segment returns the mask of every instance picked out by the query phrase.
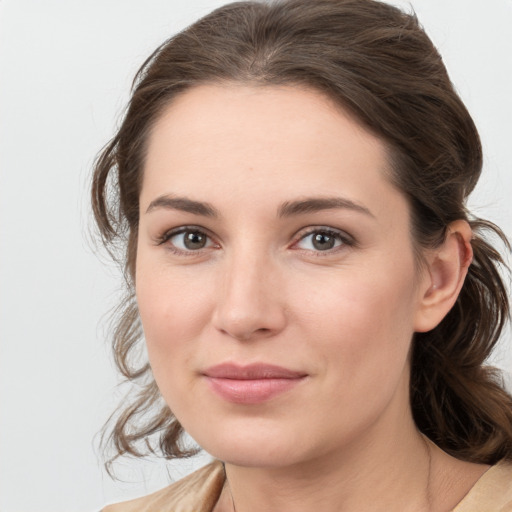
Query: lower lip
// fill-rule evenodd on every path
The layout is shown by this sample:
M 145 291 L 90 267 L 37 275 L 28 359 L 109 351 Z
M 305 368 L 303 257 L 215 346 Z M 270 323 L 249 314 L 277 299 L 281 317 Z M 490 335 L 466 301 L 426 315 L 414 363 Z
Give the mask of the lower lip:
M 232 403 L 241 404 L 256 404 L 265 402 L 285 392 L 290 390 L 303 381 L 305 377 L 293 378 L 272 378 L 243 380 L 220 378 L 206 377 L 210 388 L 217 394 L 224 399 Z

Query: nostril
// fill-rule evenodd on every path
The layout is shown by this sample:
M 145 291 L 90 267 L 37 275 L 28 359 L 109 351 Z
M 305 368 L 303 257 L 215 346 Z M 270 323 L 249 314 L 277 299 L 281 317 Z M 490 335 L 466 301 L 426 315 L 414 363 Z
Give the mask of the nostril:
M 263 338 L 271 336 L 273 332 L 273 329 L 264 327 L 255 329 L 249 328 L 245 329 L 238 327 L 239 328 L 232 327 L 234 328 L 223 328 L 219 330 L 224 334 L 240 341 L 250 341 L 250 340 Z

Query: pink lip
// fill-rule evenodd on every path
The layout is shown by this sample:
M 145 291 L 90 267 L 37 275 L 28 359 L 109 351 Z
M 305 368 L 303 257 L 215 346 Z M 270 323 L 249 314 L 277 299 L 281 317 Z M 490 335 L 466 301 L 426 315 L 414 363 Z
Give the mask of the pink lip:
M 272 365 L 258 363 L 245 366 L 241 366 L 231 363 L 225 363 L 207 369 L 203 373 L 211 389 L 224 399 L 230 402 L 240 404 L 255 404 L 264 402 L 293 388 L 305 378 L 307 374 Z

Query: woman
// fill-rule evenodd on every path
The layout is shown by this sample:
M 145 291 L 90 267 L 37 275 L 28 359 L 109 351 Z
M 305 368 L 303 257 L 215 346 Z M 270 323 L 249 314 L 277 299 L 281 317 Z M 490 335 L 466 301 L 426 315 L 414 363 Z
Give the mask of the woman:
M 140 444 L 169 458 L 189 455 L 180 438 L 185 430 L 217 461 L 159 493 L 104 510 L 284 511 L 339 510 L 448 511 L 512 510 L 512 400 L 484 362 L 495 344 L 508 316 L 508 296 L 498 270 L 502 257 L 484 238 L 485 232 L 503 237 L 498 227 L 470 216 L 464 203 L 480 176 L 482 158 L 479 137 L 469 114 L 454 91 L 438 54 L 414 17 L 374 0 L 291 0 L 274 3 L 239 2 L 220 8 L 162 45 L 141 68 L 122 127 L 97 160 L 93 186 L 93 204 L 98 225 L 108 248 L 124 242 L 128 296 L 113 340 L 117 364 L 126 377 L 141 384 L 139 397 L 117 419 L 111 438 L 119 454 L 143 455 Z M 143 331 L 150 363 L 136 366 L 131 361 Z

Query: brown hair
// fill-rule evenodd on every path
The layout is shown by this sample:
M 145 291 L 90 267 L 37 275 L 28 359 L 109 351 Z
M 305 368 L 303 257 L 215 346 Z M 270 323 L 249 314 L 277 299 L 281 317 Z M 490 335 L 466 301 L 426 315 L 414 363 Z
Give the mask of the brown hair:
M 115 257 L 119 248 L 127 282 L 127 298 L 119 308 L 113 340 L 115 360 L 121 373 L 139 387 L 133 403 L 122 407 L 109 438 L 119 454 L 142 455 L 148 451 L 170 458 L 191 454 L 181 444 L 182 427 L 159 395 L 148 362 L 138 362 L 138 348 L 142 333 L 133 291 L 139 206 L 139 195 L 148 135 L 157 118 L 172 99 L 185 90 L 202 83 L 229 82 L 265 85 L 290 84 L 309 87 L 328 95 L 389 145 L 394 181 L 410 200 L 413 236 L 418 249 L 435 246 L 444 239 L 447 226 L 456 219 L 468 219 L 473 229 L 474 259 L 457 303 L 436 329 L 415 335 L 413 342 L 410 399 L 417 427 L 448 453 L 470 462 L 493 463 L 504 457 L 512 458 L 512 400 L 500 383 L 497 371 L 484 365 L 500 335 L 509 314 L 508 295 L 499 271 L 503 258 L 484 237 L 485 233 L 497 236 L 510 249 L 502 232 L 493 223 L 469 217 L 464 203 L 480 176 L 482 164 L 481 143 L 472 119 L 451 84 L 440 56 L 414 16 L 374 0 L 288 0 L 273 2 L 236 2 L 218 9 L 164 43 L 145 62 L 136 76 L 129 106 L 119 131 L 98 157 L 93 178 L 92 197 L 94 212 L 104 243 Z

